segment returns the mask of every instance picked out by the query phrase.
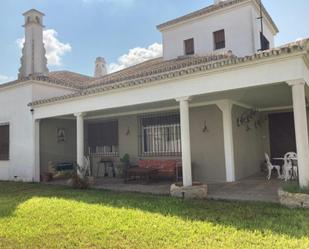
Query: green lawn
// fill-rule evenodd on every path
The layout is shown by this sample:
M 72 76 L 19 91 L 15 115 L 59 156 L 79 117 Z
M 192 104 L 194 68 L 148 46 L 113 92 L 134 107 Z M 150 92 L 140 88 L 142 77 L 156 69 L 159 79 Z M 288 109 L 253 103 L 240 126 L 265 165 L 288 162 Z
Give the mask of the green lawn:
M 66 188 L 41 185 L 16 183 L 0 183 L 0 248 L 8 249 L 13 248 L 58 248 L 146 248 L 235 248 L 239 249 L 244 248 L 309 248 L 309 210 L 290 210 L 274 204 L 207 201 L 184 201 L 167 197 L 159 197 L 136 194 L 123 194 L 92 190 L 82 191 Z

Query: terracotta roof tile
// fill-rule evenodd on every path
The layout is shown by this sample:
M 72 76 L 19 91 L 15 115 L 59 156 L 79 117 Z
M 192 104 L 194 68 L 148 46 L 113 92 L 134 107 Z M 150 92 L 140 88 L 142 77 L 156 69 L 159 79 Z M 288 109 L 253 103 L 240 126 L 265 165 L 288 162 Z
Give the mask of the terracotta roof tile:
M 92 81 L 87 81 L 88 87 L 67 95 L 46 99 L 38 100 L 31 103 L 29 105 L 33 106 L 55 102 L 82 96 L 91 95 L 121 88 L 126 88 L 138 85 L 145 85 L 157 81 L 176 78 L 181 76 L 210 71 L 211 70 L 236 65 L 248 62 L 261 60 L 272 57 L 277 57 L 300 52 L 309 54 L 309 39 L 290 43 L 280 47 L 243 57 L 237 57 L 229 53 L 221 54 L 213 54 L 205 56 L 196 56 L 184 57 L 172 60 L 165 61 L 161 58 L 148 61 L 137 65 Z
M 64 87 L 70 88 L 73 90 L 80 90 L 89 87 L 91 80 L 92 82 L 95 78 L 88 76 L 68 71 L 55 71 L 47 74 L 29 75 L 31 76 L 21 78 L 13 81 L 2 84 L 0 84 L 0 89 L 6 87 L 18 85 L 31 80 L 45 82 L 52 85 L 56 85 Z

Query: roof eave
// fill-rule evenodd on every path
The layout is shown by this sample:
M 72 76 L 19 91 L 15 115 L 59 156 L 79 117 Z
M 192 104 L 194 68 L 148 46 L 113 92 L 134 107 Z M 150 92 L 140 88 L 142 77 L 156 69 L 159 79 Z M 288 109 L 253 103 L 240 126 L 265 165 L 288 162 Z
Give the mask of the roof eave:
M 199 15 L 198 13 L 204 9 L 207 9 L 207 7 L 190 13 L 186 15 L 173 19 L 163 23 L 156 26 L 159 31 L 162 32 L 166 30 L 177 26 L 191 21 L 194 20 L 199 19 L 212 14 L 225 10 L 229 8 L 232 8 L 239 4 L 243 4 L 247 3 L 252 2 L 252 0 L 245 0 L 241 1 L 236 1 L 234 4 L 230 5 L 221 5 L 221 9 L 219 4 L 218 8 L 216 8 L 213 10 Z M 279 30 L 277 26 L 266 9 L 263 4 L 263 10 L 265 17 L 266 15 L 267 20 L 273 29 L 274 34 L 280 33 L 279 32 Z M 253 0 L 257 7 L 259 8 L 259 0 Z M 214 5 L 209 5 L 208 8 L 212 6 Z M 196 14 L 198 16 L 193 16 Z

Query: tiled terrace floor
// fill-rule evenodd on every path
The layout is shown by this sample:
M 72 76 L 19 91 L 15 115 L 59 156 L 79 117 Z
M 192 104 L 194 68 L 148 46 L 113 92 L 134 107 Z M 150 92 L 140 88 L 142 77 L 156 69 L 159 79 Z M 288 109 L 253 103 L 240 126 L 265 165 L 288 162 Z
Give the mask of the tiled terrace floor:
M 278 202 L 278 190 L 283 182 L 273 178 L 271 181 L 267 181 L 265 177 L 255 176 L 256 177 L 251 177 L 232 183 L 212 183 L 208 184 L 209 189 L 208 192 L 209 199 L 224 200 L 256 201 Z M 101 189 L 122 192 L 135 192 L 158 195 L 169 195 L 169 193 L 171 182 L 162 182 L 147 184 L 133 183 L 125 184 L 123 179 L 101 178 L 96 180 L 95 189 Z M 67 181 L 63 180 L 59 180 L 48 183 L 55 185 L 67 185 Z

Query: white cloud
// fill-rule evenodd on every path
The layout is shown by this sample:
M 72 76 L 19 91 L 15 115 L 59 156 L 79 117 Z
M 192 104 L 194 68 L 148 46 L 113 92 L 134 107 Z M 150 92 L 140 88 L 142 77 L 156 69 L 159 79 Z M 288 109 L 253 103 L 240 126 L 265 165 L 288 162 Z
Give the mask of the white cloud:
M 72 49 L 71 45 L 68 43 L 63 43 L 59 41 L 57 37 L 58 33 L 53 29 L 48 29 L 43 31 L 43 41 L 45 45 L 46 52 L 46 56 L 48 61 L 48 65 L 51 66 L 58 66 L 62 64 L 62 56 L 67 53 L 71 51 Z M 17 40 L 17 43 L 20 49 L 22 49 L 25 40 L 26 39 L 22 38 Z
M 109 66 L 109 72 L 113 72 L 118 71 L 123 69 L 143 62 L 147 60 L 148 60 L 162 56 L 162 44 L 156 43 L 154 43 L 147 48 L 135 47 L 137 48 L 130 49 L 128 53 L 123 55 L 119 57 L 116 63 L 111 63 Z
M 0 84 L 3 83 L 4 83 L 14 80 L 14 78 L 12 77 L 0 74 Z

